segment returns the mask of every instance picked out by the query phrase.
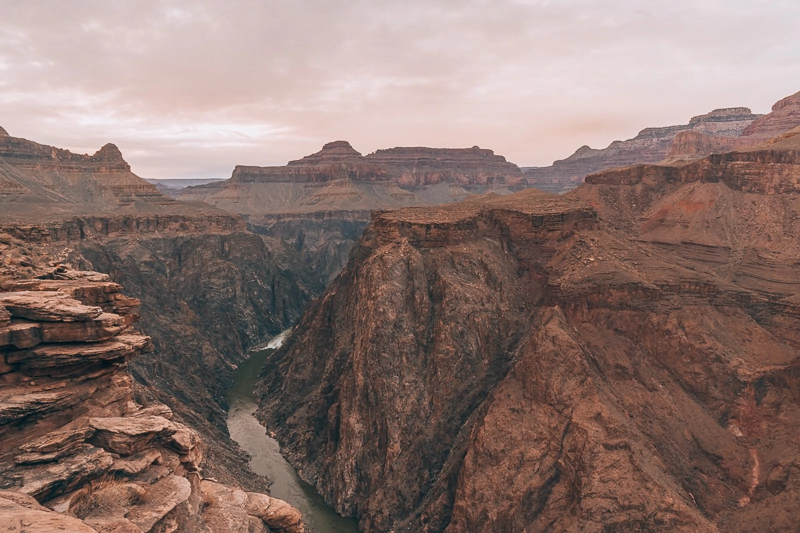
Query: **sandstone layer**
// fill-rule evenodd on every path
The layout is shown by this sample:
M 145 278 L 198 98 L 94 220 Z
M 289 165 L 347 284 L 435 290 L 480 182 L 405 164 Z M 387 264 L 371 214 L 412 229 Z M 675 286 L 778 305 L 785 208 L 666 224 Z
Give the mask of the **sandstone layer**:
M 196 432 L 174 419 L 171 409 L 161 404 L 142 405 L 135 400 L 133 380 L 127 370 L 129 361 L 153 349 L 152 340 L 131 328 L 137 317 L 138 301 L 122 295 L 120 286 L 99 273 L 42 268 L 37 278 L 22 280 L 4 279 L 0 291 L 0 458 L 0 528 L 4 531 L 50 531 L 147 533 L 173 531 L 239 532 L 276 531 L 303 533 L 304 527 L 298 512 L 283 502 L 263 494 L 247 493 L 203 478 L 204 444 Z
M 309 308 L 285 346 L 270 357 L 260 380 L 260 417 L 278 436 L 289 459 L 340 513 L 359 517 L 364 532 L 585 531 L 785 532 L 796 528 L 800 426 L 797 380 L 800 370 L 800 285 L 795 266 L 800 260 L 800 196 L 797 188 L 800 163 L 796 152 L 775 149 L 716 155 L 680 168 L 640 166 L 591 176 L 585 185 L 563 197 L 531 190 L 504 197 L 487 197 L 446 206 L 376 213 L 342 274 Z

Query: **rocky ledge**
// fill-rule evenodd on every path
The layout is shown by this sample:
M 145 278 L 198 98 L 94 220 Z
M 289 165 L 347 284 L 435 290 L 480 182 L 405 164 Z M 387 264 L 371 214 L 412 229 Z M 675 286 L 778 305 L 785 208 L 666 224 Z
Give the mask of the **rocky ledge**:
M 151 339 L 133 329 L 139 302 L 123 295 L 120 286 L 97 272 L 72 272 L 62 268 L 42 273 L 38 279 L 5 281 L 0 288 L 0 531 L 40 532 L 58 531 L 135 533 L 185 531 L 230 532 L 304 531 L 300 513 L 284 502 L 259 493 L 249 493 L 203 478 L 204 445 L 197 432 L 176 420 L 167 405 L 137 403 L 127 365 L 130 360 L 153 349 Z

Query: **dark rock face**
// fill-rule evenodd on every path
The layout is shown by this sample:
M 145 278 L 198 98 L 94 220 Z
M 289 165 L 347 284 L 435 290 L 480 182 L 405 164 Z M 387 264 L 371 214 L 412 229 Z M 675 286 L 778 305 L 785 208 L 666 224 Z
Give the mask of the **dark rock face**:
M 800 259 L 800 199 L 796 187 L 798 162 L 794 153 L 756 151 L 714 156 L 684 167 L 636 167 L 595 176 L 575 192 L 559 197 L 533 191 L 434 208 L 416 208 L 376 214 L 343 273 L 307 311 L 287 345 L 272 356 L 260 380 L 260 417 L 276 432 L 293 464 L 341 512 L 358 516 L 366 532 L 579 531 L 751 531 L 787 531 L 795 527 L 800 484 L 792 466 L 800 457 L 793 443 L 800 437 L 800 410 L 797 393 L 800 299 L 794 266 Z
M 255 215 L 248 217 L 248 229 L 255 233 L 267 236 L 291 246 L 294 250 L 291 270 L 303 281 L 304 286 L 314 295 L 319 295 L 345 266 L 352 248 L 368 224 L 367 219 L 369 215 L 361 211 L 349 212 L 342 211 L 336 212 L 317 211 L 312 213 L 295 214 Z

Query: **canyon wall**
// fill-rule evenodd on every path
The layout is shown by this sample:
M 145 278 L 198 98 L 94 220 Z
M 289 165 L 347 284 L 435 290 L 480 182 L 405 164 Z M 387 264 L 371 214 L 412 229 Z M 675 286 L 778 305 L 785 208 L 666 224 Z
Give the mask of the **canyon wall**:
M 432 208 L 411 208 L 375 215 L 344 271 L 307 310 L 287 344 L 269 358 L 259 384 L 260 417 L 277 435 L 289 459 L 338 511 L 358 517 L 364 532 L 579 531 L 752 531 L 787 531 L 794 527 L 800 486 L 796 440 L 800 439 L 798 281 L 791 266 L 800 262 L 800 197 L 796 190 L 796 153 L 758 152 L 714 156 L 685 167 L 640 167 L 600 174 L 569 195 L 555 196 L 533 190 Z
M 581 147 L 571 156 L 563 160 L 556 161 L 549 167 L 530 167 L 524 169 L 527 185 L 558 193 L 573 189 L 582 183 L 586 176 L 609 169 L 639 164 L 667 163 L 677 165 L 697 160 L 713 153 L 723 153 L 753 146 L 780 135 L 800 126 L 800 92 L 776 103 L 768 115 L 755 115 L 747 108 L 720 109 L 691 119 L 687 125 L 643 129 L 634 139 L 613 142 L 606 149 L 593 149 L 586 146 Z
M 167 198 L 132 173 L 118 152 L 107 147 L 93 156 L 84 156 L 6 136 L 0 163 L 28 192 L 21 196 L 0 195 L 0 237 L 16 244 L 1 254 L 0 275 L 31 277 L 36 269 L 55 263 L 87 270 L 100 270 L 126 286 L 129 294 L 141 301 L 142 327 L 153 340 L 154 350 L 130 364 L 140 395 L 169 405 L 180 419 L 205 435 L 209 460 L 206 468 L 218 479 L 257 488 L 265 481 L 249 473 L 244 456 L 227 436 L 224 395 L 236 366 L 246 358 L 249 349 L 292 325 L 313 295 L 323 290 L 307 263 L 314 260 L 278 240 L 248 232 L 243 218 L 203 204 L 192 205 Z M 148 194 L 124 206 L 109 186 L 120 181 L 147 188 Z M 35 195 L 37 185 L 48 194 L 46 198 Z
M 471 194 L 521 185 L 522 175 L 519 168 L 491 151 L 475 147 L 467 149 L 394 148 L 363 156 L 343 140 L 325 144 L 321 151 L 279 167 L 236 166 L 229 181 L 186 188 L 179 198 L 186 200 L 201 200 L 228 211 L 253 215 L 271 215 L 281 213 L 304 213 L 341 210 L 346 211 L 380 209 L 417 205 L 437 204 L 461 199 Z

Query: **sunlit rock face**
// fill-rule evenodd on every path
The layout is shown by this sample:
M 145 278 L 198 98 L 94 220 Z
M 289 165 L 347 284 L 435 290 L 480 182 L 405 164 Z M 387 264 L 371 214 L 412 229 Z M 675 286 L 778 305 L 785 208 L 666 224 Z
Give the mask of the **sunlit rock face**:
M 364 531 L 705 531 L 792 530 L 796 521 L 800 482 L 791 466 L 800 459 L 793 443 L 800 437 L 800 406 L 798 402 L 800 283 L 795 266 L 800 259 L 799 161 L 790 136 L 752 151 L 713 155 L 685 166 L 639 166 L 590 176 L 584 186 L 560 197 L 532 190 L 443 206 L 376 213 L 342 274 L 307 310 L 287 344 L 270 357 L 259 385 L 260 418 L 276 433 L 292 463 L 340 512 L 357 515 Z

